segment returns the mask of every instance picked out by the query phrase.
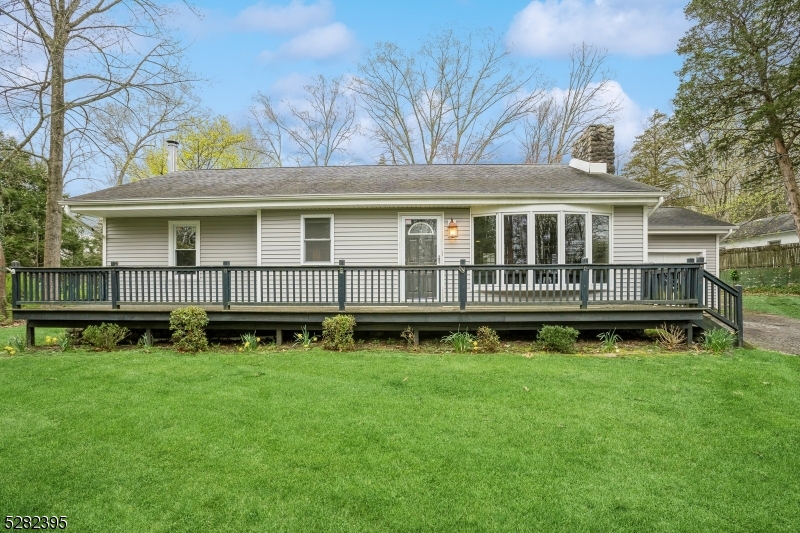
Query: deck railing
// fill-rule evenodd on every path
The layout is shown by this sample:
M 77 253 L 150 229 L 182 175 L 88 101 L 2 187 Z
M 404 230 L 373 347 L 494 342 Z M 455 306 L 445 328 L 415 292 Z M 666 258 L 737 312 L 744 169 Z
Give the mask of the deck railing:
M 575 305 L 585 309 L 591 305 L 625 304 L 702 305 L 704 300 L 724 303 L 715 311 L 728 323 L 741 321 L 727 311 L 732 288 L 712 283 L 700 264 L 599 264 L 525 265 L 467 265 L 463 260 L 460 265 L 437 266 L 352 266 L 340 261 L 339 265 L 270 267 L 255 266 L 173 267 L 31 268 L 14 266 L 12 280 L 12 305 L 16 308 L 26 305 L 108 304 L 115 309 L 122 305 L 175 304 L 219 305 L 228 310 L 231 305 L 292 306 L 336 306 L 343 311 L 349 306 L 455 306 L 459 308 L 547 304 Z

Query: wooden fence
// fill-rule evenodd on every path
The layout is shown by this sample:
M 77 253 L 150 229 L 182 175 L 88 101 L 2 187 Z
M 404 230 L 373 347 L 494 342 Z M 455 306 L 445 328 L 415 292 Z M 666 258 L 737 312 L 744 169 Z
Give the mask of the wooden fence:
M 721 270 L 754 268 L 787 267 L 800 266 L 800 243 L 756 247 L 728 249 L 720 251 Z

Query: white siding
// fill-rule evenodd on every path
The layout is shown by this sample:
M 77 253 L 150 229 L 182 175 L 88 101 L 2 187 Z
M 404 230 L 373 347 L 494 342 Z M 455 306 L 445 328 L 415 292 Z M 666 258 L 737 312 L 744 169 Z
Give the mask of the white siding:
M 346 264 L 361 265 L 398 265 L 398 212 L 394 210 L 345 210 L 334 212 L 334 261 L 345 260 Z
M 612 228 L 613 250 L 612 263 L 642 263 L 644 259 L 645 236 L 644 231 L 644 208 L 640 206 L 618 206 L 614 208 Z
M 262 266 L 278 266 L 299 265 L 301 261 L 301 255 L 300 241 L 301 237 L 300 212 L 294 212 L 262 210 Z
M 230 261 L 232 266 L 256 266 L 256 216 L 251 217 L 217 217 L 200 218 L 200 265 L 205 266 L 215 266 L 222 265 L 224 261 Z
M 169 220 L 181 220 L 166 218 L 107 218 L 106 257 L 107 262 L 117 261 L 122 266 L 167 266 L 169 261 Z M 205 266 L 221 265 L 223 261 L 231 261 L 231 265 L 254 265 L 256 260 L 256 217 L 200 217 L 200 265 Z
M 690 235 L 684 234 L 652 235 L 649 235 L 649 251 L 656 254 L 658 251 L 669 252 L 690 252 L 701 251 L 705 252 L 706 270 L 718 276 L 718 256 L 716 234 Z
M 160 218 L 110 218 L 106 220 L 107 225 L 106 248 L 106 260 L 109 264 L 116 261 L 121 266 L 167 266 L 169 254 L 169 239 L 168 220 Z
M 458 265 L 461 259 L 465 259 L 467 264 L 471 264 L 472 260 L 470 253 L 471 247 L 470 239 L 471 235 L 470 213 L 469 209 L 449 209 L 444 212 L 444 254 L 443 261 L 445 265 Z M 447 227 L 451 217 L 458 224 L 458 237 L 453 239 L 447 237 Z
M 401 209 L 319 210 L 320 214 L 332 214 L 334 218 L 334 263 L 344 259 L 348 265 L 397 265 L 400 257 L 400 238 L 398 225 L 400 213 L 413 214 L 415 210 Z M 267 266 L 299 265 L 301 261 L 301 215 L 313 215 L 316 211 L 274 211 L 262 210 L 262 265 Z M 443 264 L 457 265 L 461 259 L 470 260 L 470 221 L 468 209 L 448 209 L 443 212 Z M 459 236 L 453 240 L 447 237 L 447 225 L 451 217 L 457 222 Z

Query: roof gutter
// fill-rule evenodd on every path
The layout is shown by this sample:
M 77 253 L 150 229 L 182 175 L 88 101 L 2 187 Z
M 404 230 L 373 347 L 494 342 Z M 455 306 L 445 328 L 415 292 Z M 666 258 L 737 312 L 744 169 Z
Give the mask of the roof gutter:
M 664 203 L 665 199 L 663 196 L 659 196 L 658 202 L 648 213 L 648 218 L 653 215 L 660 206 Z

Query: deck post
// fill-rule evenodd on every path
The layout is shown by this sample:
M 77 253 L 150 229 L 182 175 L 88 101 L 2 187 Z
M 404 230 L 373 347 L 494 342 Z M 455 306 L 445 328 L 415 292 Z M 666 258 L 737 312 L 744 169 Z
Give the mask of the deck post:
M 12 286 L 12 299 L 11 303 L 12 305 L 12 309 L 21 309 L 20 296 L 20 288 L 19 277 L 20 273 L 16 270 L 20 267 L 20 263 L 17 261 L 12 261 L 10 267 L 11 265 L 12 274 L 11 278 Z M 5 275 L 4 271 L 0 274 Z
M 120 309 L 119 302 L 120 291 L 119 282 L 119 272 L 116 267 L 118 266 L 118 262 L 114 261 L 110 263 L 111 268 L 112 267 L 109 273 L 110 275 L 111 293 L 111 303 L 112 309 Z
M 696 298 L 698 303 L 698 307 L 704 307 L 704 260 L 701 256 L 695 259 L 696 269 L 697 282 L 696 289 Z
M 458 291 L 460 310 L 464 311 L 466 306 L 467 292 L 467 284 L 466 263 L 466 259 L 461 259 L 458 272 Z
M 154 339 L 152 333 L 152 328 L 148 326 L 145 330 L 145 338 L 148 346 L 152 346 L 154 343 Z
M 35 346 L 35 327 L 29 324 L 31 323 L 27 321 L 26 326 L 26 347 L 30 348 Z
M 223 261 L 222 276 L 222 304 L 224 310 L 230 310 L 231 294 L 231 275 L 229 267 L 230 265 L 230 261 Z
M 743 325 L 744 321 L 743 314 L 743 289 L 742 285 L 735 285 L 734 289 L 735 288 L 738 293 L 736 299 L 736 312 L 737 334 L 737 343 L 738 347 L 743 347 L 744 343 L 743 336 Z
M 282 330 L 278 329 L 277 329 L 275 333 L 275 346 L 279 346 L 283 344 L 283 339 Z
M 414 327 L 413 329 L 412 327 L 413 341 L 413 345 L 416 349 L 419 345 L 420 338 L 420 330 L 418 327 Z
M 582 266 L 582 270 L 580 272 L 580 302 L 581 300 L 580 309 L 587 309 L 588 305 L 589 281 L 589 275 L 588 258 L 585 257 L 581 259 Z
M 686 337 L 687 347 L 692 347 L 694 343 L 693 338 L 693 325 L 691 322 L 687 325 L 686 330 Z
M 338 279 L 338 299 L 339 311 L 345 311 L 346 295 L 346 278 L 344 266 L 345 266 L 345 260 L 339 260 Z

